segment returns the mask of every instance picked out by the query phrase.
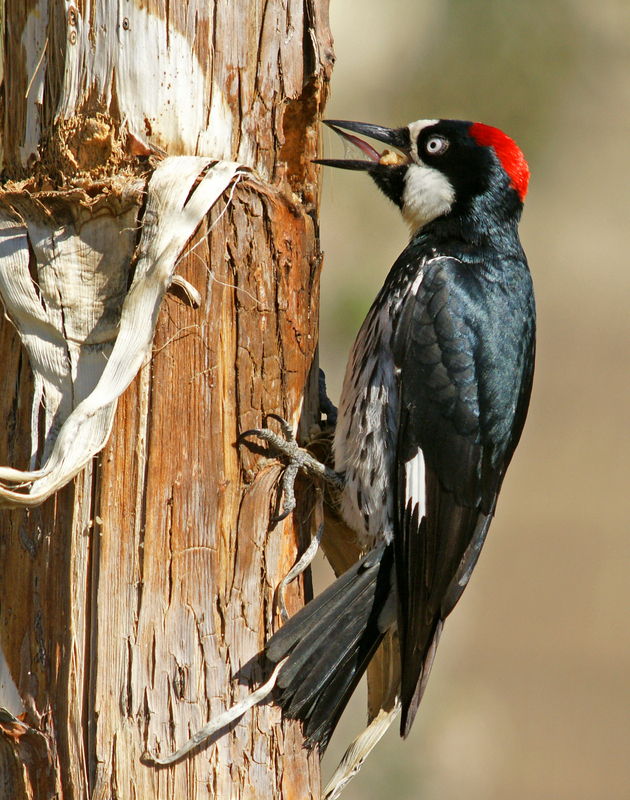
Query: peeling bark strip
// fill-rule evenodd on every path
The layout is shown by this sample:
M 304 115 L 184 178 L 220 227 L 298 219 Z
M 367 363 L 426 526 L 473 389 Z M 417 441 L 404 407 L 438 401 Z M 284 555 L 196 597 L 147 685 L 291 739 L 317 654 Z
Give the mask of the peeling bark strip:
M 34 372 L 36 388 L 32 408 L 30 470 L 0 467 L 0 480 L 20 485 L 14 491 L 0 483 L 0 505 L 32 507 L 40 504 L 74 477 L 105 444 L 112 425 L 117 399 L 133 380 L 149 352 L 159 309 L 173 277 L 177 256 L 206 213 L 235 177 L 239 178 L 239 165 L 192 157 L 172 157 L 160 163 L 148 182 L 145 212 L 141 221 L 137 218 L 141 187 L 135 181 L 122 203 L 123 211 L 115 214 L 111 204 L 91 209 L 85 196 L 56 198 L 48 209 L 45 199 L 17 193 L 0 195 L 0 296 L 27 349 Z M 40 407 L 46 415 L 42 432 L 39 428 Z M 136 261 L 130 288 L 126 289 L 130 279 L 132 255 Z M 136 254 L 133 249 L 137 231 L 142 232 Z
M 177 156 L 238 162 L 256 173 L 216 203 L 180 256 L 169 253 L 181 279 L 154 322 L 155 303 L 140 314 L 146 332 L 156 323 L 152 355 L 120 398 L 107 445 L 71 482 L 36 508 L 0 511 L 0 647 L 25 709 L 24 720 L 0 711 L 0 799 L 56 798 L 318 798 L 318 760 L 303 751 L 299 725 L 284 722 L 271 704 L 252 709 L 218 739 L 175 766 L 156 770 L 139 763 L 142 752 L 170 753 L 213 716 L 246 695 L 263 674 L 257 656 L 273 625 L 272 593 L 310 537 L 313 491 L 303 484 L 293 518 L 269 530 L 279 466 L 233 444 L 241 431 L 261 424 L 266 413 L 279 413 L 304 430 L 311 424 L 317 395 L 316 358 L 320 255 L 316 239 L 318 119 L 325 100 L 332 59 L 326 0 L 252 0 L 118 3 L 108 0 L 5 0 L 4 9 L 2 161 L 4 184 L 0 197 L 6 243 L 12 236 L 24 292 L 4 286 L 13 303 L 28 305 L 35 329 L 44 324 L 54 345 L 25 350 L 13 325 L 1 319 L 0 463 L 24 471 L 40 468 L 53 452 L 54 432 L 91 396 L 95 379 L 87 364 L 97 360 L 121 391 L 133 366 L 114 352 L 126 335 L 123 312 L 116 341 L 111 335 L 130 274 L 112 241 L 123 242 L 127 254 L 137 247 L 138 188 Z M 133 280 L 150 279 L 162 238 L 176 234 L 159 225 L 133 265 Z M 286 592 L 290 613 L 300 606 L 309 588 L 296 581 Z M 72 303 L 95 307 L 77 329 L 68 310 Z M 68 275 L 59 256 L 73 251 L 78 271 Z M 148 229 L 150 202 L 145 202 L 143 231 Z M 47 397 L 31 414 L 32 397 Z
M 312 245 L 312 220 L 285 202 L 244 186 L 236 189 L 232 204 L 207 237 L 202 229 L 180 267 L 183 277 L 202 292 L 202 306 L 197 312 L 170 296 L 158 323 L 152 360 L 120 400 L 112 434 L 97 467 L 34 512 L 4 512 L 2 544 L 6 568 L 1 578 L 2 644 L 28 713 L 27 722 L 36 729 L 53 719 L 64 793 L 79 791 L 93 797 L 106 797 L 114 776 L 121 796 L 128 796 L 133 785 L 140 796 L 179 797 L 194 784 L 215 787 L 216 797 L 235 797 L 233 765 L 245 763 L 244 786 L 257 787 L 253 797 L 282 797 L 279 781 L 313 781 L 313 796 L 317 790 L 315 763 L 299 750 L 283 762 L 286 733 L 295 723 L 280 727 L 280 712 L 272 706 L 253 709 L 234 730 L 175 769 L 174 779 L 139 763 L 144 750 L 171 752 L 210 717 L 245 696 L 262 674 L 256 657 L 272 628 L 272 592 L 297 555 L 296 542 L 308 539 L 313 499 L 308 489 L 299 499 L 297 531 L 289 521 L 268 531 L 279 467 L 273 461 L 260 472 L 260 456 L 233 447 L 238 435 L 271 411 L 296 421 L 308 411 L 289 399 L 302 397 L 316 345 L 317 282 L 320 260 Z M 287 590 L 292 614 L 303 600 L 300 588 Z M 251 235 L 262 218 L 265 237 Z M 65 528 L 73 506 L 76 510 L 70 534 Z

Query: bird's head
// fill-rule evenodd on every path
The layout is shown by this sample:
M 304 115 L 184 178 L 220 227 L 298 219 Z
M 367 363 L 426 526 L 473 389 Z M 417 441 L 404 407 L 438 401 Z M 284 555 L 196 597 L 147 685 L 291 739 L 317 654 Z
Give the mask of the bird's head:
M 364 123 L 332 120 L 325 123 L 365 155 L 366 159 L 319 159 L 316 163 L 346 169 L 367 171 L 382 191 L 399 207 L 413 234 L 432 220 L 451 215 L 519 217 L 527 190 L 529 171 L 521 150 L 510 138 L 498 129 L 480 123 L 452 120 L 420 120 L 401 128 L 391 129 Z M 355 133 L 386 144 L 389 148 L 380 153 Z

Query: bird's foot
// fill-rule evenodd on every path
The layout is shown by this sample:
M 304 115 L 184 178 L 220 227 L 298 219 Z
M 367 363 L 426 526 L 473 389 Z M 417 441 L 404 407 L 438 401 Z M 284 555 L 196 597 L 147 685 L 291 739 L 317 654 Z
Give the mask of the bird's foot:
M 271 518 L 271 522 L 278 522 L 284 519 L 294 510 L 296 503 L 294 485 L 297 473 L 301 470 L 317 478 L 325 480 L 339 488 L 343 485 L 343 477 L 317 459 L 305 449 L 298 446 L 291 427 L 286 420 L 275 414 L 268 415 L 280 424 L 282 435 L 277 434 L 269 428 L 253 429 L 244 432 L 239 438 L 239 444 L 252 435 L 267 442 L 289 461 L 283 475 L 281 484 L 283 499 L 283 509 L 281 513 Z M 276 598 L 283 623 L 287 621 L 289 617 L 284 598 L 284 591 L 287 585 L 302 573 L 312 562 L 319 548 L 324 528 L 323 519 L 317 524 L 317 531 L 307 549 L 289 572 L 278 585 Z
M 253 429 L 246 431 L 239 436 L 238 443 L 242 443 L 249 437 L 254 436 L 267 442 L 282 455 L 288 459 L 288 464 L 282 478 L 282 491 L 284 500 L 282 513 L 272 518 L 272 522 L 278 522 L 286 518 L 294 509 L 296 505 L 294 485 L 297 474 L 300 470 L 314 477 L 321 478 L 335 486 L 339 487 L 343 485 L 343 476 L 319 461 L 308 451 L 297 444 L 294 434 L 288 422 L 278 415 L 269 413 L 268 417 L 274 419 L 280 424 L 282 435 L 277 434 L 269 428 Z

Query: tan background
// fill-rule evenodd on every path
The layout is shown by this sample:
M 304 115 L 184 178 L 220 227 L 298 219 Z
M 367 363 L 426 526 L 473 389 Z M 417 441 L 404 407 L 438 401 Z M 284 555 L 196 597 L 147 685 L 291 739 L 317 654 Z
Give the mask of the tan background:
M 393 729 L 344 795 L 345 800 L 565 800 L 629 800 L 630 791 L 630 267 L 628 255 L 630 194 L 630 3 L 625 0 L 466 0 L 331 0 L 331 14 L 337 59 L 327 116 L 395 126 L 420 118 L 446 117 L 479 120 L 502 128 L 520 142 L 533 174 L 521 231 L 535 281 L 539 318 L 538 361 L 530 417 L 500 498 L 497 517 L 470 587 L 447 624 L 427 693 L 408 742 L 401 741 Z M 322 311 L 321 360 L 327 372 L 331 397 L 337 400 L 349 346 L 392 261 L 405 245 L 407 233 L 396 212 L 362 174 L 325 171 L 322 241 L 325 254 Z M 326 777 L 364 719 L 364 700 L 359 698 L 337 732 L 323 766 Z M 330 138 L 327 150 L 340 158 L 343 148 Z

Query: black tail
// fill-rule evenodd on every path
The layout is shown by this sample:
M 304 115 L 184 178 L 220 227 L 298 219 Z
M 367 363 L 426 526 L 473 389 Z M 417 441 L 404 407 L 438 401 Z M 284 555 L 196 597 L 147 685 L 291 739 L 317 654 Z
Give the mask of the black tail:
M 372 551 L 296 614 L 270 639 L 265 648 L 267 657 L 274 665 L 289 655 L 289 659 L 280 672 L 276 685 L 275 696 L 285 715 L 302 721 L 307 744 L 310 748 L 317 744 L 323 753 L 345 707 L 385 633 L 379 626 L 379 617 L 392 591 L 393 548 L 390 544 Z

